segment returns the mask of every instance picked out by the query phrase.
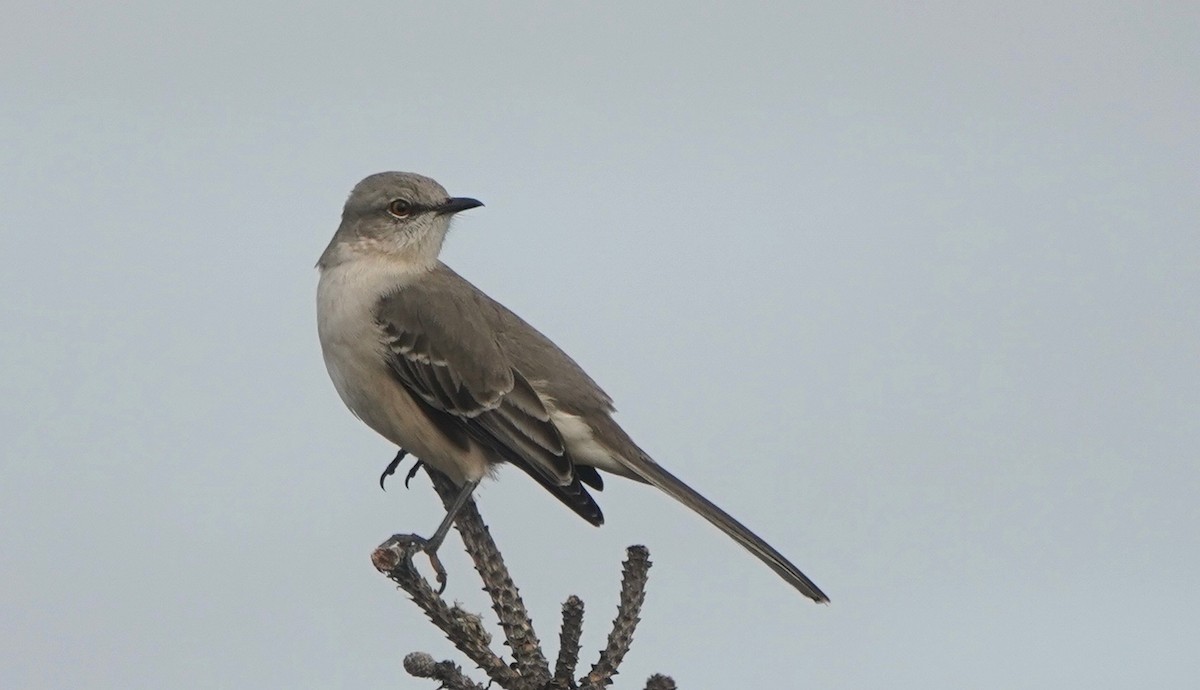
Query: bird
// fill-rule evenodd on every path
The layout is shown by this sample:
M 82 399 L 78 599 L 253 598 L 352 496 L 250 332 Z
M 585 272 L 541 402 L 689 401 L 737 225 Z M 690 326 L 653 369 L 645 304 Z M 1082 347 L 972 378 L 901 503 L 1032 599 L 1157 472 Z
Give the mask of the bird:
M 459 490 L 435 533 L 421 545 L 439 567 L 435 555 L 457 514 L 479 484 L 504 463 L 515 465 L 586 521 L 599 527 L 604 515 L 588 489 L 603 489 L 602 472 L 652 485 L 700 515 L 753 554 L 795 589 L 820 604 L 830 599 L 800 569 L 760 537 L 652 459 L 615 421 L 613 400 L 571 357 L 535 328 L 452 270 L 438 258 L 454 216 L 484 204 L 470 197 L 453 197 L 435 180 L 415 173 L 383 172 L 368 176 L 354 187 L 345 203 L 339 226 L 318 261 L 317 326 L 324 362 L 337 394 L 356 417 L 400 449 L 386 476 L 407 452 L 448 477 Z

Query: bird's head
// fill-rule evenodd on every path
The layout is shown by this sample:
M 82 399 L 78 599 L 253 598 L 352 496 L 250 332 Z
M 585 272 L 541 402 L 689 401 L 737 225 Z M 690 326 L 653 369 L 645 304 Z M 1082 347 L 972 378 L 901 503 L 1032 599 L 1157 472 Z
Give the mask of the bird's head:
M 341 224 L 318 264 L 322 269 L 352 259 L 357 255 L 385 255 L 395 260 L 431 266 L 435 263 L 454 213 L 484 205 L 479 200 L 462 197 L 450 197 L 445 189 L 433 179 L 413 173 L 385 172 L 369 176 L 355 186 L 344 207 Z

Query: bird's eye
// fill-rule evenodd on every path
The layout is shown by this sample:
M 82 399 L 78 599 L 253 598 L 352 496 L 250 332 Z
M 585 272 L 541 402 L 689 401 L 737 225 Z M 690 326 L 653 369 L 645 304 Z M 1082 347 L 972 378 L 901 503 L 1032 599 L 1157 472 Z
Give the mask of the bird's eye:
M 413 210 L 413 205 L 410 201 L 403 199 L 395 199 L 389 203 L 387 209 L 390 214 L 397 218 L 405 218 L 411 215 Z

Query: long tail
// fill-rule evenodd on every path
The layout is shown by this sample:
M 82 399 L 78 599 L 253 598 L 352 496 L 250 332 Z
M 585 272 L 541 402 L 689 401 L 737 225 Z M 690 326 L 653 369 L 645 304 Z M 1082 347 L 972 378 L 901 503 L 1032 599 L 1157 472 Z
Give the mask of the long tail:
M 630 470 L 651 484 L 663 491 L 703 517 L 756 556 L 781 577 L 803 594 L 818 603 L 828 603 L 829 599 L 807 576 L 779 552 L 734 518 L 649 458 L 644 456 L 633 462 L 625 461 Z

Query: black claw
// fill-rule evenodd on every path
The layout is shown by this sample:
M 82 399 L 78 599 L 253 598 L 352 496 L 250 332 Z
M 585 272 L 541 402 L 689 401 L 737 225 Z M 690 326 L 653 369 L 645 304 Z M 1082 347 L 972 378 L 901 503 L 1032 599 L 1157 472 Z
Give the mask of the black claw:
M 408 489 L 410 480 L 416 475 L 418 471 L 423 465 L 422 461 L 418 460 L 416 462 L 408 472 L 405 478 L 404 483 L 406 489 Z
M 385 485 L 386 478 L 394 474 L 399 465 L 407 455 L 407 451 L 401 447 L 394 458 L 387 466 L 379 478 L 379 482 L 381 489 L 386 490 Z M 408 484 L 407 478 L 405 482 L 406 488 Z M 413 475 L 410 471 L 409 478 Z
M 437 581 L 439 586 L 436 594 L 441 595 L 446 590 L 448 578 L 446 571 L 438 556 L 436 551 L 427 551 L 425 552 L 431 563 L 435 571 Z

